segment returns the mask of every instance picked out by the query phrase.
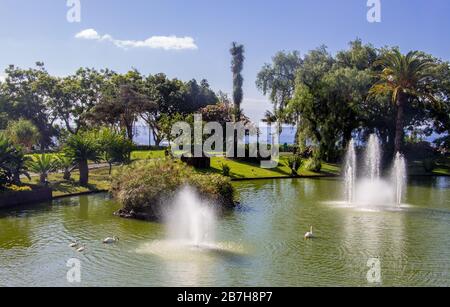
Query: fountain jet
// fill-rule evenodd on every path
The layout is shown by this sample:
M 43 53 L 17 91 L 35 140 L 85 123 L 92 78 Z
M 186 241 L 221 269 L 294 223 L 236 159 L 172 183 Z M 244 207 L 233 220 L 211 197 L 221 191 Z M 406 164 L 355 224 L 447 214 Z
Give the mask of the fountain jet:
M 216 216 L 213 207 L 209 203 L 202 201 L 194 189 L 189 187 L 185 187 L 178 192 L 173 206 L 167 214 L 167 228 L 170 239 L 176 242 L 197 247 L 207 246 L 214 243 L 214 238 L 216 222 Z
M 346 196 L 348 203 L 353 203 L 354 199 L 354 192 L 356 177 L 356 168 L 357 170 L 356 161 L 355 141 L 352 139 L 349 144 L 344 166 L 345 168 L 345 190 Z
M 397 205 L 401 205 L 403 200 L 406 188 L 407 176 L 406 163 L 405 159 L 403 155 L 397 152 L 394 162 L 392 172 L 392 182 L 395 189 L 395 199 Z
M 380 174 L 381 160 L 382 153 L 379 139 L 376 134 L 372 134 L 369 138 L 368 145 L 366 151 L 366 171 L 370 180 L 374 181 L 380 178 Z
M 357 178 L 357 162 L 354 139 L 351 141 L 348 147 L 344 165 L 345 185 L 345 200 L 350 204 L 360 206 L 391 206 L 393 205 L 400 206 L 406 192 L 406 161 L 402 154 L 397 154 L 393 164 L 391 179 L 385 179 L 381 177 L 381 161 L 382 152 L 379 138 L 373 133 L 369 139 L 365 153 L 365 158 L 364 162 L 365 170 L 363 178 Z

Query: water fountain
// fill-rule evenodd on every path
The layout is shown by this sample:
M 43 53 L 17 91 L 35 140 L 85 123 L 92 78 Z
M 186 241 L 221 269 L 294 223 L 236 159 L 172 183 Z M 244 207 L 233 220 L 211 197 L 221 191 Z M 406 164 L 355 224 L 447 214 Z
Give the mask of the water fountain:
M 374 134 L 370 135 L 366 151 L 365 158 L 366 174 L 370 180 L 375 181 L 379 179 L 380 177 L 381 158 L 382 154 L 379 138 Z
M 345 199 L 349 205 L 361 207 L 385 207 L 400 206 L 404 197 L 406 190 L 406 163 L 405 159 L 401 154 L 397 154 L 393 165 L 392 174 L 390 179 L 382 178 L 381 173 L 382 152 L 379 138 L 374 134 L 369 138 L 364 157 L 364 171 L 361 178 L 357 178 L 357 163 L 354 140 L 352 140 L 349 145 L 344 166 L 345 184 Z
M 352 139 L 349 144 L 347 153 L 344 166 L 345 170 L 345 188 L 346 198 L 349 203 L 352 203 L 354 200 L 354 191 L 356 176 L 356 168 L 357 170 L 356 161 L 355 141 Z
M 399 153 L 398 152 L 395 158 L 393 167 L 392 172 L 392 182 L 394 183 L 395 191 L 395 196 L 396 204 L 401 205 L 403 200 L 406 188 L 407 173 L 406 166 L 406 161 L 404 157 L 404 156 Z
M 197 193 L 191 187 L 185 187 L 178 192 L 172 207 L 168 212 L 166 216 L 167 221 L 166 222 L 168 235 L 170 240 L 176 242 L 186 245 L 198 247 L 204 247 L 214 243 L 214 237 L 216 220 L 215 213 L 211 205 L 201 200 Z

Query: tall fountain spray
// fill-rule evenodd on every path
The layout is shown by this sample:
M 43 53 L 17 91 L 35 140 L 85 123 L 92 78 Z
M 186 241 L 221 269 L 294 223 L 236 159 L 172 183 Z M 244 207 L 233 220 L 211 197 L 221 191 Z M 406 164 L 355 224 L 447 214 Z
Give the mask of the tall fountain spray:
M 370 135 L 366 151 L 366 160 L 365 158 L 366 165 L 366 171 L 369 178 L 374 181 L 380 178 L 380 174 L 381 160 L 382 153 L 379 138 L 374 134 Z
M 199 247 L 209 246 L 207 245 L 214 243 L 214 240 L 216 221 L 215 213 L 211 205 L 201 200 L 195 190 L 189 187 L 186 187 L 179 191 L 176 197 L 173 208 L 171 208 L 167 214 L 167 226 L 170 239 L 179 243 Z
M 395 192 L 395 200 L 397 205 L 401 205 L 403 200 L 406 188 L 407 180 L 407 176 L 406 163 L 405 159 L 403 155 L 397 152 L 394 162 L 392 172 L 392 181 L 394 186 Z
M 349 143 L 344 165 L 345 171 L 345 188 L 346 198 L 349 203 L 353 203 L 354 199 L 354 195 L 356 178 L 356 173 L 357 167 L 356 162 L 356 158 L 355 143 L 353 139 Z
M 397 154 L 393 164 L 392 174 L 390 179 L 381 178 L 381 161 L 382 152 L 379 138 L 373 133 L 369 139 L 365 153 L 364 162 L 365 171 L 363 178 L 357 178 L 357 160 L 354 140 L 350 143 L 348 148 L 344 166 L 345 182 L 345 199 L 347 203 L 360 207 L 389 207 L 401 205 L 406 191 L 406 163 L 405 159 L 401 154 Z

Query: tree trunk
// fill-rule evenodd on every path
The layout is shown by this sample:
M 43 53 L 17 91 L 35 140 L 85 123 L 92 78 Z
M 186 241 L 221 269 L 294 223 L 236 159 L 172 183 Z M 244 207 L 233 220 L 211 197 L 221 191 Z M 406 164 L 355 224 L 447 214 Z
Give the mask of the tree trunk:
M 343 149 L 346 150 L 352 138 L 352 130 L 350 129 L 346 129 L 343 134 Z
M 133 125 L 128 125 L 127 123 L 126 128 L 127 136 L 130 141 L 133 141 L 133 135 L 134 137 L 133 130 Z
M 44 185 L 46 182 L 47 176 L 48 175 L 43 173 L 41 174 L 40 175 L 40 184 Z
M 19 171 L 15 170 L 13 174 L 13 183 L 16 185 L 20 185 L 21 183 L 20 175 Z
M 394 155 L 397 153 L 401 153 L 404 139 L 404 106 L 406 97 L 401 93 L 398 98 L 397 105 L 397 116 L 396 121 L 395 140 Z
M 67 181 L 69 181 L 71 178 L 71 172 L 67 169 L 65 170 L 64 171 L 63 179 Z
M 87 186 L 89 181 L 89 171 L 87 159 L 79 162 L 79 167 L 80 177 L 79 182 L 81 186 Z

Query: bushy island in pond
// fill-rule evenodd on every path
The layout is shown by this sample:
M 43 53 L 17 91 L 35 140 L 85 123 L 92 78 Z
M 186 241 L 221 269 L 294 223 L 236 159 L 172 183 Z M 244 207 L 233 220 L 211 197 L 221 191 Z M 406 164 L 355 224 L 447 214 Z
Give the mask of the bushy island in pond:
M 235 206 L 234 197 L 234 189 L 229 178 L 218 174 L 209 174 L 199 173 L 192 168 L 180 162 L 176 162 L 168 159 L 169 160 L 155 160 L 147 162 L 140 162 L 122 168 L 113 175 L 111 191 L 114 198 L 121 203 L 123 207 L 115 214 L 122 217 L 149 220 L 157 220 L 162 218 L 165 208 L 178 191 L 185 186 L 189 186 L 195 189 L 198 193 L 200 197 L 206 200 L 217 209 L 221 211 Z

